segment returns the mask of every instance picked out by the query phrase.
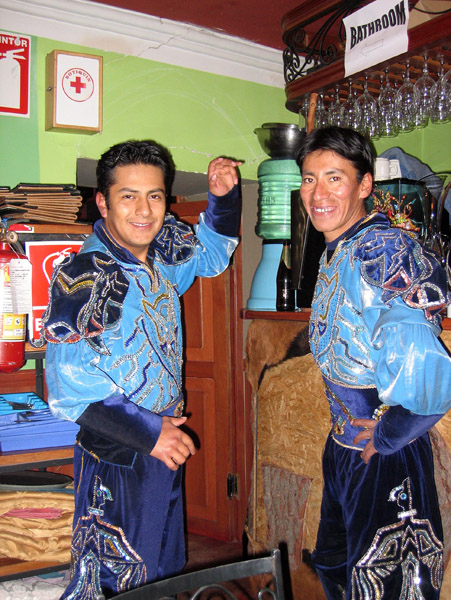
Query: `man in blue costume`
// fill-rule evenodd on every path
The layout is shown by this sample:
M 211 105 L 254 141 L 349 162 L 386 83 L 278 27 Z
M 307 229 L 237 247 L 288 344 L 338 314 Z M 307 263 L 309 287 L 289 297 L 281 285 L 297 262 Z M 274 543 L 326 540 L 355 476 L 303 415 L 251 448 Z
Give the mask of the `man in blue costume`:
M 192 439 L 179 428 L 184 423 L 182 387 L 182 335 L 179 297 L 191 286 L 196 276 L 213 277 L 224 271 L 236 246 L 240 219 L 237 168 L 241 163 L 225 158 L 213 159 L 208 168 L 209 202 L 194 231 L 166 213 L 166 202 L 176 171 L 169 151 L 153 141 L 130 141 L 112 147 L 101 156 L 97 169 L 98 189 L 96 200 L 102 219 L 94 223 L 94 230 L 77 255 L 72 255 L 54 271 L 50 286 L 49 305 L 43 320 L 43 333 L 46 343 L 46 377 L 50 407 L 54 415 L 81 425 L 74 452 L 75 506 L 72 545 L 72 579 L 62 598 L 77 600 L 93 600 L 103 593 L 106 598 L 178 572 L 184 567 L 185 555 L 181 465 L 196 451 Z
M 430 600 L 439 598 L 443 569 L 443 534 L 433 471 L 433 460 L 428 431 L 451 406 L 451 359 L 438 338 L 442 311 L 449 301 L 446 276 L 436 257 L 422 246 L 413 234 L 391 227 L 384 214 L 366 214 L 365 199 L 371 194 L 373 181 L 373 155 L 370 145 L 360 134 L 348 129 L 331 127 L 316 130 L 308 135 L 298 159 L 302 172 L 301 198 L 314 227 L 325 234 L 326 249 L 321 259 L 312 307 L 309 336 L 312 353 L 323 375 L 326 396 L 330 406 L 332 427 L 323 454 L 324 488 L 316 547 L 312 557 L 328 600 Z

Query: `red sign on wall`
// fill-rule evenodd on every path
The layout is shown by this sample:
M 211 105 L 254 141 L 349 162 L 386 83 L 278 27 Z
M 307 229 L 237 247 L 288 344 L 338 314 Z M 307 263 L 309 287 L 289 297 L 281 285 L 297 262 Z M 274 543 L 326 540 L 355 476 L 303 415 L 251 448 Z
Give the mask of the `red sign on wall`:
M 27 36 L 1 31 L 0 32 L 0 114 L 14 115 L 28 117 L 29 115 L 30 65 L 30 54 L 31 38 Z
M 69 254 L 78 252 L 84 240 L 80 241 L 30 241 L 24 243 L 26 255 L 29 259 L 32 266 L 32 313 L 28 328 L 30 339 L 37 339 L 42 325 L 41 321 L 44 312 L 48 304 L 48 290 L 54 266 L 63 261 Z

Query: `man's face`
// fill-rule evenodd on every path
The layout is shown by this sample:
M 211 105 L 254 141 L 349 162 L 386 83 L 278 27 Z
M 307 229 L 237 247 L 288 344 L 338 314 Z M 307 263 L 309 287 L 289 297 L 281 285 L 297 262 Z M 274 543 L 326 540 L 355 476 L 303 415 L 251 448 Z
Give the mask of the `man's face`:
M 315 229 L 324 233 L 326 242 L 331 242 L 340 236 L 355 223 L 366 215 L 364 200 L 371 194 L 372 184 L 372 178 L 369 173 L 365 174 L 360 184 L 357 181 L 357 171 L 351 162 L 331 150 L 318 150 L 306 156 L 303 162 L 302 173 L 302 182 L 300 190 L 301 197 L 305 208 Z
M 141 261 L 145 262 L 149 245 L 158 233 L 162 227 L 166 210 L 166 197 L 163 171 L 158 166 L 137 164 L 137 165 L 116 166 L 114 170 L 114 182 L 109 191 L 109 207 L 107 207 L 105 197 L 98 191 L 96 198 L 97 206 L 108 230 L 116 242 L 128 250 Z

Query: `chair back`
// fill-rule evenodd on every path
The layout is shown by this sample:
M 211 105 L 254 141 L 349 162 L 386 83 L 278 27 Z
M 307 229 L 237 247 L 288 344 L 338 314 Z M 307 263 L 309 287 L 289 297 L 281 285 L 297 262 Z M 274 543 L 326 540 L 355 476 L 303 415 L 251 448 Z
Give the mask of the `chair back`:
M 270 595 L 273 600 L 285 600 L 281 556 L 280 549 L 273 549 L 269 556 L 255 558 L 217 566 L 182 574 L 148 584 L 136 589 L 125 592 L 115 596 L 115 600 L 161 600 L 165 598 L 173 598 L 177 594 L 184 592 L 191 592 L 190 600 L 198 600 L 203 592 L 211 589 L 221 590 L 222 594 L 215 594 L 215 597 L 226 597 L 232 600 L 236 600 L 236 596 L 228 589 L 221 584 L 259 575 L 272 574 L 272 588 L 264 587 L 258 591 L 257 596 L 258 600 L 263 600 L 266 594 Z M 97 600 L 103 600 L 101 595 Z

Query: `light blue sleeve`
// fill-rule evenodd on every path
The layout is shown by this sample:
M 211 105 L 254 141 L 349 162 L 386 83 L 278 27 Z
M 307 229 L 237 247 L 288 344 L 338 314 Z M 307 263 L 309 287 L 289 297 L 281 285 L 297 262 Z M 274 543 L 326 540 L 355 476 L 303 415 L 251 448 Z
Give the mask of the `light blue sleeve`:
M 193 256 L 187 261 L 181 264 L 173 265 L 160 265 L 161 270 L 167 273 L 172 282 L 177 285 L 179 296 L 188 290 L 196 277 L 215 277 L 224 271 L 227 267 L 234 251 L 238 244 L 238 238 L 225 236 L 214 231 L 207 226 L 205 222 L 205 215 L 201 213 L 198 224 L 194 227 L 197 240 Z
M 401 300 L 394 300 L 391 307 L 381 312 L 373 330 L 372 341 L 378 351 L 377 365 L 375 371 L 375 380 L 381 401 L 389 406 L 400 405 L 418 415 L 429 415 L 444 414 L 451 406 L 451 359 L 449 353 L 438 338 L 439 330 L 424 317 L 423 311 L 406 306 Z
M 123 395 L 123 390 L 103 371 L 96 366 L 98 356 L 83 340 L 75 343 L 48 343 L 46 349 L 46 355 L 45 372 L 49 406 L 54 416 L 65 420 L 76 421 L 85 410 L 89 404 L 103 400 L 109 397 Z

